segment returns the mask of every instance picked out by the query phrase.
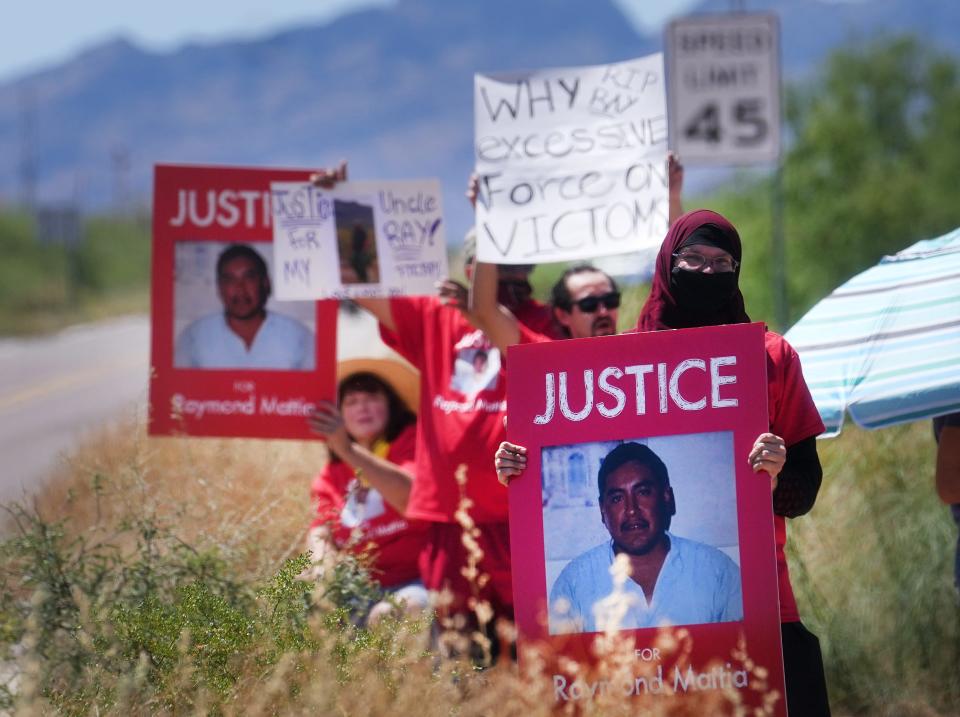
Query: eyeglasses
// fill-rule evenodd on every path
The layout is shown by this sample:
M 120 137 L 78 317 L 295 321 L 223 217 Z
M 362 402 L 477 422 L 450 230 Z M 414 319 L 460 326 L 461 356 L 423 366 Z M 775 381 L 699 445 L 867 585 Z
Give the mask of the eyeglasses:
M 593 313 L 597 311 L 601 302 L 606 309 L 611 310 L 619 307 L 621 300 L 621 294 L 617 290 L 601 295 L 588 296 L 571 303 L 577 307 L 584 313 Z
M 701 254 L 693 252 L 673 253 L 672 255 L 676 260 L 676 267 L 690 271 L 703 271 L 707 266 L 711 267 L 714 273 L 727 273 L 736 271 L 739 265 L 738 261 L 729 256 L 720 256 L 709 259 Z

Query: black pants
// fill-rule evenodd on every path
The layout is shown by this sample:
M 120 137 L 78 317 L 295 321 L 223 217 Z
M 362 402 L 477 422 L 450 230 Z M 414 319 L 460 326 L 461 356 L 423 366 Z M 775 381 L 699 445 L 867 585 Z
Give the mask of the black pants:
M 830 717 L 830 713 L 821 651 L 818 638 L 798 621 L 781 624 L 786 690 L 786 700 L 789 717 Z

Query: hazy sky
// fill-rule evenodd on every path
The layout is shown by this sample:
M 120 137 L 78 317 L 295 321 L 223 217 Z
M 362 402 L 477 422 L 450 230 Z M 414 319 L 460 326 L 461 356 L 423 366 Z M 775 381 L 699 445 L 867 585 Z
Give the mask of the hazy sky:
M 162 2 L 141 2 L 137 0 L 31 0 L 27 3 L 10 1 L 0 17 L 0 81 L 14 77 L 25 72 L 68 59 L 79 51 L 113 37 L 124 35 L 142 46 L 156 50 L 170 50 L 186 41 L 258 36 L 305 21 L 317 22 L 336 16 L 351 7 L 393 4 L 394 0 L 279 0 L 275 3 L 253 0 L 168 0 Z M 647 29 L 658 28 L 665 19 L 694 5 L 697 0 L 615 0 L 638 25 Z

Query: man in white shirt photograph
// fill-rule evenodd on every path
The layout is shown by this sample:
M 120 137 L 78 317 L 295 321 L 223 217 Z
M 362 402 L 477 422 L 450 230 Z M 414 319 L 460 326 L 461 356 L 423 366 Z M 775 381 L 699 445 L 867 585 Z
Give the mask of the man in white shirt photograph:
M 256 251 L 246 244 L 232 244 L 221 252 L 216 262 L 216 285 L 222 311 L 206 315 L 190 323 L 176 338 L 174 368 L 226 369 L 313 370 L 315 366 L 315 340 L 313 332 L 295 318 L 267 309 L 266 305 L 271 292 L 269 273 L 265 259 Z
M 669 531 L 677 506 L 666 465 L 652 449 L 638 442 L 623 442 L 609 451 L 600 464 L 597 480 L 599 515 L 610 539 L 579 554 L 565 565 L 550 590 L 550 634 L 558 634 L 738 621 L 743 617 L 740 571 L 736 563 L 717 547 L 675 535 Z M 621 571 L 620 580 L 616 578 L 615 562 Z

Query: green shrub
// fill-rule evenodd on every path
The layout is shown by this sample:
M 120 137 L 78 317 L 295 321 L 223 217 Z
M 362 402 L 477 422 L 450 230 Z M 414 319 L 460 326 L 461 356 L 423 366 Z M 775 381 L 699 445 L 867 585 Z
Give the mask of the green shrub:
M 150 233 L 146 217 L 90 216 L 83 221 L 81 241 L 74 247 L 40 243 L 35 222 L 26 212 L 0 211 L 0 316 L 0 333 L 28 333 L 58 328 L 75 322 L 112 314 L 146 309 L 150 278 Z
M 135 289 L 146 289 L 149 285 L 150 255 L 151 247 L 148 217 L 117 217 L 95 216 L 87 219 L 84 225 L 83 238 L 76 252 L 76 282 L 83 291 L 96 295 L 113 291 Z
M 331 663 L 342 680 L 356 673 L 355 662 L 374 652 L 383 668 L 384 656 L 403 653 L 398 641 L 422 630 L 422 625 L 400 621 L 376 633 L 353 625 L 347 605 L 365 604 L 379 595 L 361 563 L 348 557 L 318 585 L 297 578 L 310 563 L 306 554 L 285 561 L 277 573 L 262 584 L 243 583 L 213 548 L 197 549 L 178 539 L 174 531 L 150 516 L 120 522 L 105 533 L 71 535 L 67 522 L 49 522 L 19 506 L 8 509 L 15 534 L 0 544 L 0 627 L 0 643 L 7 653 L 18 642 L 34 669 L 19 676 L 33 686 L 29 690 L 0 690 L 0 708 L 14 707 L 14 697 L 35 696 L 64 714 L 89 714 L 91 709 L 116 709 L 127 698 L 172 710 L 203 693 L 218 701 L 230 697 L 242 676 L 269 671 L 297 656 L 322 653 L 327 644 Z
M 824 483 L 813 513 L 791 522 L 789 528 L 791 573 L 802 615 L 821 640 L 832 702 L 856 714 L 889 715 L 958 714 L 960 704 L 960 610 L 952 580 L 956 529 L 945 507 L 937 501 L 932 480 L 935 449 L 928 421 L 867 432 L 849 424 L 838 438 L 818 442 L 824 469 Z

